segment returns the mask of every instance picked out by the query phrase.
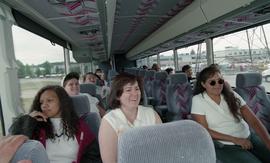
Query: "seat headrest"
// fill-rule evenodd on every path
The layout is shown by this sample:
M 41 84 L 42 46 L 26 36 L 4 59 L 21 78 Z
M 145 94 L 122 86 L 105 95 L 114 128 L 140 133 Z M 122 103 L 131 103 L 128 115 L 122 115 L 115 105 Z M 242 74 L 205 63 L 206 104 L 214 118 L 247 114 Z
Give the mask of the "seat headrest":
M 154 77 L 155 71 L 153 70 L 148 70 L 147 72 L 146 70 L 145 77 Z
M 237 74 L 236 79 L 236 87 L 244 88 L 245 87 L 258 86 L 262 84 L 262 75 L 259 73 L 253 72 L 249 72 L 251 73 L 245 73 Z
M 177 73 L 175 74 L 171 74 L 170 77 L 169 83 L 172 84 L 183 84 L 188 82 L 188 79 L 186 73 Z
M 184 72 L 180 70 L 176 70 L 178 71 L 175 71 L 175 73 L 182 73 Z
M 98 138 L 98 134 L 100 125 L 100 115 L 98 113 L 94 112 L 90 112 L 88 113 L 83 115 L 82 117 L 83 119 L 90 128 L 93 133 L 94 133 L 97 138 Z
M 138 75 L 142 77 L 144 77 L 146 72 L 146 70 L 142 69 L 140 69 Z
M 73 102 L 75 112 L 76 112 L 79 117 L 84 114 L 90 112 L 90 105 L 88 97 L 85 95 L 76 95 L 74 96 L 70 96 Z
M 163 71 L 161 72 L 156 72 L 154 76 L 155 79 L 161 80 L 165 80 L 167 78 L 168 74 L 167 72 Z
M 119 137 L 118 146 L 118 163 L 131 163 L 144 162 L 151 163 L 164 162 L 168 163 L 185 162 L 216 163 L 215 151 L 212 139 L 206 129 L 199 124 L 193 121 L 189 120 L 182 120 L 180 121 L 172 122 L 158 125 L 148 126 L 143 127 L 139 128 L 134 128 L 125 132 Z
M 84 84 L 80 84 L 80 92 L 83 93 L 87 93 L 91 95 L 92 96 L 96 96 L 96 92 L 97 86 L 95 84 L 85 83 Z
M 16 163 L 22 160 L 32 160 L 34 162 L 44 163 L 48 163 L 50 162 L 45 149 L 43 145 L 38 141 L 34 140 L 28 140 L 20 146 L 17 150 L 15 154 L 10 162 L 11 163 Z

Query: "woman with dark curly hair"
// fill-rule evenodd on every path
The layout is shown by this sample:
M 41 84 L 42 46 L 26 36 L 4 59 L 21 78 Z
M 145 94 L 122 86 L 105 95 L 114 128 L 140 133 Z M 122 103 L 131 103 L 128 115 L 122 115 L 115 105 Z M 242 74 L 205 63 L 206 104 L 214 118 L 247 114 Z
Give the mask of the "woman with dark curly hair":
M 224 163 L 241 163 L 239 162 L 251 163 L 270 162 L 270 138 L 268 132 L 262 124 L 256 117 L 246 104 L 244 100 L 235 92 L 230 87 L 224 80 L 217 65 L 212 65 L 202 70 L 198 76 L 194 92 L 194 96 L 192 100 L 192 107 L 191 111 L 193 119 L 199 123 L 207 129 L 214 141 L 217 159 Z M 257 133 L 250 132 L 249 126 Z
M 46 86 L 39 91 L 35 97 L 29 114 L 20 117 L 15 121 L 10 130 L 13 135 L 21 134 L 25 135 L 32 139 L 40 141 L 44 146 L 48 155 L 49 159 L 51 163 L 56 162 L 78 163 L 83 162 L 100 162 L 100 158 L 98 146 L 96 139 L 94 135 L 90 130 L 86 123 L 81 119 L 79 119 L 74 110 L 72 100 L 63 88 L 59 86 Z

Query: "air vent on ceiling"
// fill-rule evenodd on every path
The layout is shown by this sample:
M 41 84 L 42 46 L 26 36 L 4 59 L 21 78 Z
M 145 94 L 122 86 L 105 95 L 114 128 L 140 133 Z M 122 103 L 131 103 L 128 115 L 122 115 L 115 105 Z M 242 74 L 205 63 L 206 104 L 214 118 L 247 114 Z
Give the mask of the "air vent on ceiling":
M 255 12 L 257 14 L 265 15 L 270 13 L 270 6 L 268 6 L 264 8 Z
M 164 44 L 163 44 L 159 47 L 164 48 L 169 48 L 170 47 L 170 43 L 166 43 Z
M 215 33 L 217 31 L 211 30 L 203 30 L 199 32 L 199 35 L 210 35 Z
M 48 0 L 49 3 L 54 4 L 58 4 L 69 3 L 73 3 L 77 1 L 81 1 L 79 0 Z
M 93 35 L 97 34 L 98 31 L 99 33 L 99 29 L 94 29 L 96 28 L 88 30 L 82 31 L 80 31 L 80 34 L 85 35 Z
M 181 44 L 186 43 L 184 42 L 186 41 L 182 40 L 178 39 L 180 40 L 174 40 L 174 43 Z

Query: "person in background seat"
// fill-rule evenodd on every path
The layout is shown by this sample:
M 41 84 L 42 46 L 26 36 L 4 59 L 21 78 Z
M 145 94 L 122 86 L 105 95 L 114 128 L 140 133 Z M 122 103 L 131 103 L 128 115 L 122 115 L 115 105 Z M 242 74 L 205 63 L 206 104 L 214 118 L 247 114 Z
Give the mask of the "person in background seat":
M 101 154 L 102 159 L 103 163 L 117 163 L 117 148 L 118 138 L 121 134 L 127 130 L 137 127 L 152 125 L 161 123 L 161 120 L 157 113 L 151 108 L 139 105 L 141 98 L 141 93 L 143 90 L 142 81 L 134 75 L 124 73 L 116 76 L 112 83 L 111 92 L 109 98 L 109 104 L 113 110 L 106 114 L 102 119 L 102 120 L 99 132 L 99 142 Z
M 154 71 L 159 72 L 161 70 L 159 65 L 156 63 L 155 62 L 152 66 L 151 70 L 156 70 Z
M 108 82 L 105 80 L 105 76 L 103 71 L 101 70 L 103 69 L 98 68 L 97 70 L 96 68 L 95 75 L 98 77 L 99 83 L 98 85 L 101 86 L 108 86 Z
M 186 73 L 188 78 L 188 80 L 192 87 L 193 87 L 193 83 L 194 85 L 193 81 L 194 82 L 196 78 L 192 77 L 193 73 L 192 69 L 190 65 L 184 65 L 182 68 L 182 72 Z
M 142 67 L 144 70 L 148 70 L 148 67 L 145 65 L 144 65 Z
M 168 68 L 164 70 L 166 71 L 168 75 L 173 74 L 174 74 L 174 72 L 173 68 Z
M 86 73 L 83 77 L 83 83 L 88 83 L 97 85 L 96 84 L 97 80 L 99 77 L 95 74 L 91 72 Z
M 90 105 L 90 110 L 91 112 L 95 112 L 99 113 L 102 118 L 104 116 L 106 112 L 104 108 L 101 106 L 99 104 L 100 101 L 95 97 L 94 97 L 89 94 L 85 93 L 80 93 L 79 78 L 79 74 L 75 72 L 71 72 L 65 76 L 62 81 L 62 85 L 68 94 L 71 96 L 82 94 L 86 95 L 88 97 Z
M 270 138 L 268 132 L 262 124 L 256 117 L 243 99 L 226 84 L 218 67 L 212 65 L 202 70 L 198 76 L 194 92 L 194 96 L 192 100 L 192 107 L 191 111 L 193 119 L 207 129 L 214 141 L 217 159 L 224 163 L 253 163 L 270 162 Z M 250 127 L 256 132 L 250 132 L 249 127 Z
M 101 99 L 100 100 L 99 105 L 104 108 L 107 108 L 107 98 L 110 92 L 110 88 L 107 86 L 103 84 L 98 83 L 100 82 L 99 77 L 95 74 L 91 72 L 89 72 L 87 73 L 83 76 L 83 83 L 88 84 L 94 84 L 96 87 L 96 94 L 100 95 Z
M 98 145 L 95 135 L 91 132 L 87 124 L 83 120 L 79 118 L 74 110 L 72 100 L 63 88 L 59 86 L 45 86 L 39 91 L 35 97 L 31 108 L 29 114 L 21 116 L 15 120 L 10 129 L 11 134 L 15 135 L 20 134 L 26 135 L 31 139 L 37 140 L 41 142 L 46 149 L 50 163 L 57 163 L 61 162 L 70 163 L 78 163 L 101 162 Z

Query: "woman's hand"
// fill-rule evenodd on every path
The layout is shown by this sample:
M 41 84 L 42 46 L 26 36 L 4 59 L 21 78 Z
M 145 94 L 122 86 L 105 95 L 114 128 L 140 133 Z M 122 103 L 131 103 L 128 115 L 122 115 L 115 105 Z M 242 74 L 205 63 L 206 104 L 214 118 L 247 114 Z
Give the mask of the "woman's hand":
M 38 121 L 42 121 L 47 122 L 47 118 L 49 118 L 43 113 L 38 111 L 34 111 L 32 112 L 28 115 L 34 118 Z
M 252 144 L 249 139 L 243 138 L 234 138 L 233 143 L 242 147 L 242 149 L 244 149 L 248 150 L 252 148 L 253 148 Z
M 27 140 L 28 140 L 28 137 L 21 135 L 17 135 L 13 136 L 5 136 L 0 138 L 0 161 L 1 163 L 5 163 L 10 162 L 10 161 L 16 152 L 19 147 Z M 31 163 L 31 160 L 22 160 L 17 163 Z

